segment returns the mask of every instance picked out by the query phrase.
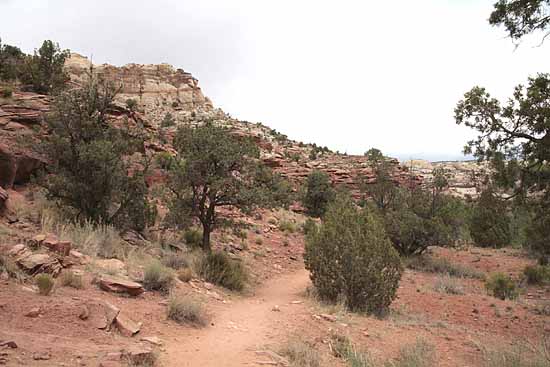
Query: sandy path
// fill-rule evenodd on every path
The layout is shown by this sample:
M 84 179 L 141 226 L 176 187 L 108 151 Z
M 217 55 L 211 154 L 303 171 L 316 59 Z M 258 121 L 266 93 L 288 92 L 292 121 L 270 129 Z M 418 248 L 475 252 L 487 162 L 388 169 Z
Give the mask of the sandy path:
M 306 305 L 293 301 L 304 301 L 302 294 L 309 283 L 308 271 L 302 270 L 275 278 L 264 284 L 253 297 L 245 298 L 236 301 L 226 308 L 216 312 L 212 320 L 215 325 L 199 330 L 185 331 L 186 335 L 178 335 L 177 339 L 171 338 L 166 343 L 166 352 L 162 354 L 162 365 L 169 367 L 209 367 L 251 366 L 258 365 L 254 361 L 266 361 L 270 358 L 258 355 L 254 352 L 270 344 L 277 344 L 284 341 L 287 335 L 295 329 L 297 317 L 307 312 Z M 276 305 L 280 307 L 280 312 L 272 311 Z

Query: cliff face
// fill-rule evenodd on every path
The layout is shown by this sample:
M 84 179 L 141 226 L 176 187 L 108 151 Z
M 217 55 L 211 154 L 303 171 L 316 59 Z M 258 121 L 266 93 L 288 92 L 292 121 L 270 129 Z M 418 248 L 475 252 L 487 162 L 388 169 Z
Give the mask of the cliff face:
M 197 80 L 191 74 L 167 64 L 153 65 L 131 64 L 118 67 L 106 64 L 93 66 L 94 71 L 112 81 L 118 86 L 123 87 L 118 97 L 122 101 L 134 98 L 145 111 L 155 110 L 160 106 L 167 105 L 187 111 L 194 111 L 201 110 L 208 111 L 213 109 L 212 103 L 202 92 Z M 73 52 L 66 62 L 65 66 L 71 77 L 72 81 L 78 84 L 82 83 L 86 77 L 91 65 L 90 60 Z
M 415 174 L 422 177 L 426 183 L 431 182 L 433 178 L 432 171 L 436 168 L 443 168 L 447 174 L 449 185 L 447 192 L 453 195 L 464 197 L 468 195 L 474 197 L 478 195 L 477 189 L 483 181 L 490 173 L 490 168 L 487 162 L 480 163 L 475 161 L 460 161 L 438 162 L 430 162 L 422 160 L 411 160 L 403 163 L 403 165 L 408 167 Z
M 146 149 L 155 152 L 161 151 L 174 152 L 170 143 L 178 125 L 203 123 L 207 120 L 230 128 L 236 135 L 252 137 L 261 149 L 261 159 L 269 166 L 297 185 L 301 184 L 312 170 L 319 170 L 327 173 L 334 184 L 348 188 L 355 196 L 359 196 L 359 183 L 362 178 L 374 183 L 374 175 L 363 156 L 349 156 L 325 151 L 312 158 L 311 153 L 314 147 L 291 140 L 262 124 L 245 122 L 232 118 L 219 109 L 215 109 L 211 101 L 202 93 L 197 80 L 190 74 L 166 64 L 156 65 L 146 65 L 130 64 L 119 67 L 106 65 L 93 65 L 93 71 L 122 88 L 116 102 L 117 106 L 113 113 L 113 120 L 128 118 L 143 125 L 151 137 L 146 143 Z M 0 99 L 0 172 L 0 186 L 9 188 L 13 185 L 27 182 L 33 170 L 45 164 L 45 160 L 41 158 L 38 143 L 47 132 L 44 128 L 44 116 L 49 110 L 50 97 L 16 91 L 11 98 Z M 70 75 L 72 84 L 78 85 L 84 82 L 91 65 L 89 59 L 73 53 L 66 63 L 66 68 Z M 400 185 L 416 185 L 422 182 L 420 175 L 410 175 L 407 168 L 392 160 L 394 181 Z M 161 122 L 168 113 L 176 123 L 171 127 L 161 127 Z M 162 182 L 164 174 L 157 169 L 149 182 Z M 130 111 L 126 106 L 126 99 L 137 100 L 137 111 Z M 161 142 L 159 131 L 164 136 Z

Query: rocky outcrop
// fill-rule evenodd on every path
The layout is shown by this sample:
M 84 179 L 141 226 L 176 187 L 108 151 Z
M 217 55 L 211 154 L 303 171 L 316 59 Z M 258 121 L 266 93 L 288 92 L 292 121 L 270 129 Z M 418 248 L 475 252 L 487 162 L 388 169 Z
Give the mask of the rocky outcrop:
M 197 80 L 191 74 L 167 64 L 154 65 L 128 64 L 120 67 L 105 64 L 101 65 L 94 65 L 94 71 L 109 80 L 114 82 L 122 88 L 118 98 L 122 101 L 129 99 L 135 99 L 146 112 L 157 109 L 159 105 L 166 105 L 176 109 L 180 109 L 188 111 L 203 110 L 212 110 L 213 106 L 211 101 L 203 94 Z M 66 68 L 74 82 L 83 83 L 91 66 L 90 60 L 74 52 L 66 62 Z
M 45 161 L 41 155 L 38 147 L 40 139 L 39 133 L 45 114 L 49 109 L 49 101 L 46 96 L 23 92 L 15 92 L 11 98 L 0 99 L 0 186 L 7 189 L 11 188 L 15 184 L 23 184 L 28 182 L 35 171 L 44 165 Z
M 421 160 L 411 160 L 403 163 L 404 166 L 410 167 L 410 170 L 422 178 L 427 185 L 433 180 L 433 170 L 437 168 L 443 168 L 448 179 L 449 185 L 446 191 L 451 194 L 462 197 L 469 196 L 475 197 L 478 193 L 478 189 L 491 171 L 487 162 L 467 161 L 454 161 L 432 162 Z

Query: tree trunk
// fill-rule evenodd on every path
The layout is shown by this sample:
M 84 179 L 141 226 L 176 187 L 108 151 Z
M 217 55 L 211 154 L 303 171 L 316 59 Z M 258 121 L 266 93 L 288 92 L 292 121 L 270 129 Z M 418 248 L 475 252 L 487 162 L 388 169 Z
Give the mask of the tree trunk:
M 203 230 L 202 247 L 203 251 L 207 252 L 211 252 L 210 237 L 211 230 L 210 226 L 207 226 L 203 225 Z

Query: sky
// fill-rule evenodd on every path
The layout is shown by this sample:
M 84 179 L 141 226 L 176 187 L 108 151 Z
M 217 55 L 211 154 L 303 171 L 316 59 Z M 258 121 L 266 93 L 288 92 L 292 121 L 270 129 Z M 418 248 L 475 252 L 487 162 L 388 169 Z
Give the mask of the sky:
M 52 39 L 65 48 L 92 58 L 94 62 L 121 65 L 128 63 L 168 63 L 194 74 L 206 95 L 219 107 L 234 117 L 253 122 L 261 122 L 297 140 L 314 143 L 352 154 L 361 154 L 373 146 L 401 159 L 420 158 L 432 160 L 461 159 L 464 143 L 475 135 L 467 127 L 455 125 L 453 109 L 466 91 L 477 85 L 486 87 L 491 94 L 503 100 L 510 96 L 515 85 L 526 82 L 528 76 L 548 71 L 550 47 L 539 47 L 540 39 L 528 39 L 517 48 L 501 29 L 491 27 L 487 22 L 494 0 L 401 0 L 387 1 L 343 0 L 335 1 L 313 0 L 157 0 L 153 1 L 113 0 L 78 1 L 74 0 L 0 0 L 0 36 L 4 43 L 16 45 L 29 53 L 45 39 Z

